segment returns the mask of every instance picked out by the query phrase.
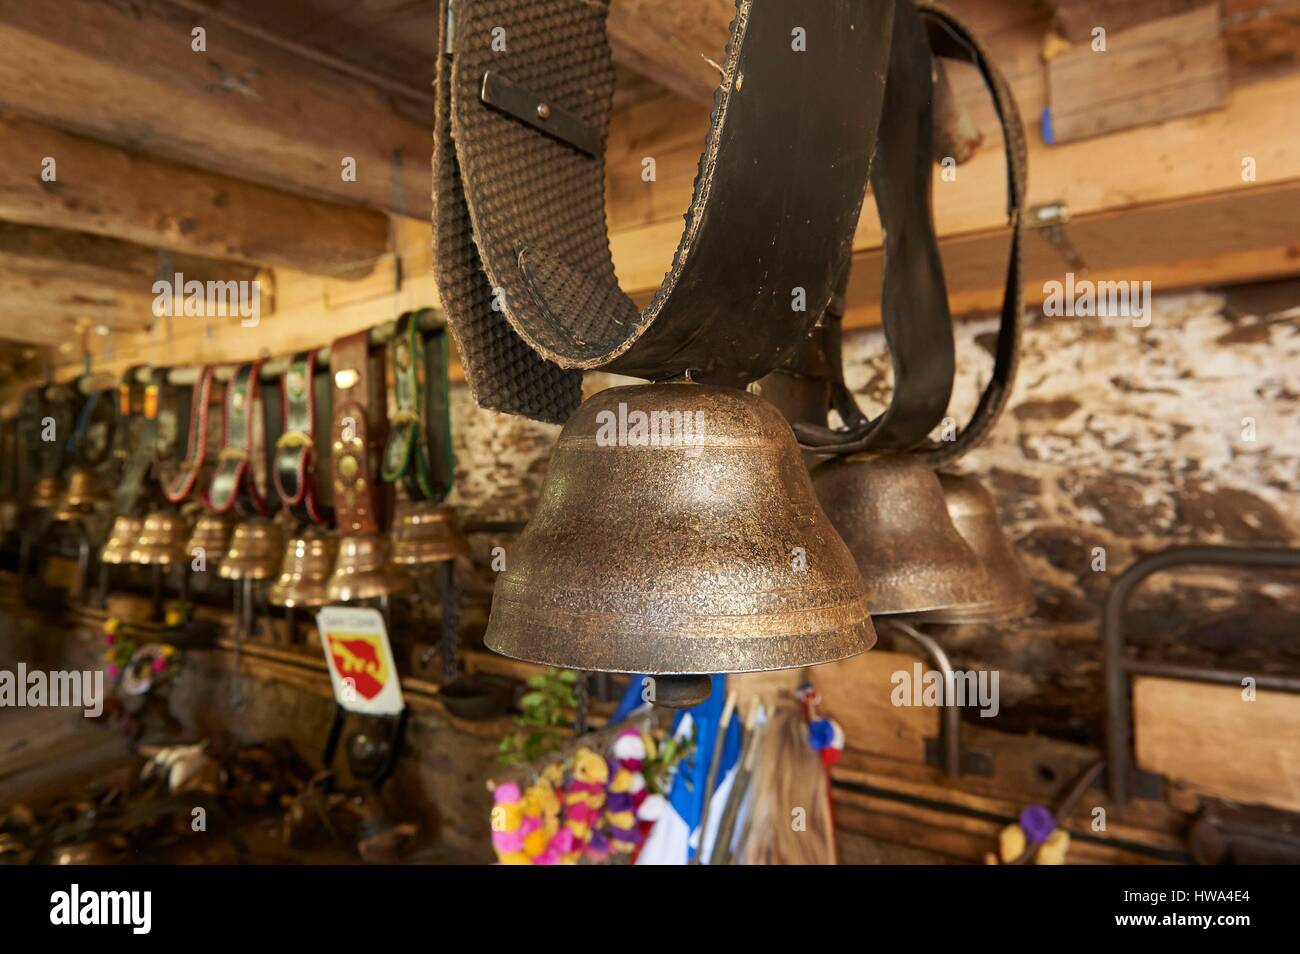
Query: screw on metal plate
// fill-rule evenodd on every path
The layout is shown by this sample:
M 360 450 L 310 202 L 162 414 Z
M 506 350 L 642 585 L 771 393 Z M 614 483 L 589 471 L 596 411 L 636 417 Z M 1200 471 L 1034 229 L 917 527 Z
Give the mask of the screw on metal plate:
M 1071 221 L 1071 215 L 1067 205 L 1063 201 L 1032 206 L 1028 211 L 1028 227 L 1042 232 L 1043 236 L 1053 247 L 1073 272 L 1088 272 L 1088 265 L 1074 245 L 1064 227 Z
M 556 138 L 593 157 L 600 153 L 600 137 L 598 131 L 564 108 L 547 102 L 527 88 L 516 84 L 498 73 L 484 72 L 480 96 L 482 102 L 497 109 L 534 128 Z

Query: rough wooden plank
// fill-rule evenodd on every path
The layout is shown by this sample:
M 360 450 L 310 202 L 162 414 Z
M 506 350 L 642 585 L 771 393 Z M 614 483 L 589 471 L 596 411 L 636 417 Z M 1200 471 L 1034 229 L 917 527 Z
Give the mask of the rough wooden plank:
M 1186 12 L 1210 2 L 1212 0 L 1143 0 L 1139 3 L 1132 0 L 1050 0 L 1053 14 L 1052 25 L 1059 34 L 1071 43 L 1088 43 L 1094 29 L 1100 26 L 1112 33 L 1126 30 L 1147 22 Z
M 1092 43 L 1076 45 L 1049 61 L 1050 109 L 1053 141 L 1060 144 L 1119 130 L 1213 110 L 1226 102 L 1229 90 L 1227 55 L 1219 30 L 1218 4 L 1214 4 L 1106 35 L 1104 50 L 1096 50 Z
M 1294 223 L 1300 219 L 1300 181 L 1276 186 L 1242 187 L 1235 191 L 1076 218 L 1066 228 L 1068 236 L 1088 267 L 1086 278 L 1092 281 L 1150 281 L 1154 292 L 1274 278 L 1300 272 L 1300 251 Z M 953 314 L 995 311 L 1000 307 L 1008 252 L 1008 233 L 1004 229 L 945 238 L 939 244 Z M 880 322 L 882 260 L 879 250 L 855 253 L 847 299 L 846 327 L 871 327 Z M 1025 304 L 1036 307 L 1046 299 L 1048 281 L 1062 281 L 1070 266 L 1040 232 L 1027 233 L 1022 263 Z
M 148 292 L 157 278 L 165 256 L 169 256 L 168 265 L 171 270 L 200 281 L 217 280 L 253 280 L 259 274 L 256 266 L 210 260 L 189 255 L 170 253 L 124 241 L 62 229 L 32 227 L 0 221 L 0 271 L 34 277 L 92 283 L 102 287 L 141 293 Z
M 26 343 L 59 345 L 71 342 L 75 347 L 68 360 L 76 360 L 80 355 L 81 331 L 100 325 L 122 332 L 139 331 L 147 327 L 150 320 L 151 296 L 110 287 L 51 277 L 38 277 L 0 272 L 0 338 Z
M 11 117 L 0 119 L 0 219 L 30 225 L 70 229 L 214 259 L 288 267 L 310 272 L 353 277 L 365 275 L 388 248 L 388 224 L 383 214 L 311 199 L 152 157 L 65 132 L 40 123 Z M 45 168 L 53 168 L 53 181 L 41 178 Z
M 421 104 L 416 105 L 211 18 L 159 0 L 134 0 L 129 4 L 66 0 L 56 6 L 9 0 L 0 4 L 0 105 L 16 113 L 275 188 L 371 207 L 426 216 L 431 209 L 430 120 Z M 356 163 L 356 181 L 344 180 L 343 161 L 350 156 Z M 193 29 L 205 29 L 205 50 L 194 50 Z
M 1133 684 L 1133 716 L 1138 767 L 1175 779 L 1204 794 L 1300 812 L 1300 695 L 1260 691 L 1254 701 L 1245 701 L 1242 688 L 1140 676 Z
M 891 701 L 891 677 L 896 670 L 911 673 L 919 658 L 910 655 L 879 650 L 874 650 L 848 659 L 815 667 L 811 671 L 811 681 L 822 697 L 824 712 L 843 725 L 847 744 L 856 749 L 924 762 L 926 737 L 937 737 L 939 717 L 936 708 L 894 706 Z
M 688 4 L 665 3 L 660 0 L 617 0 L 611 7 L 607 25 L 610 42 L 619 61 L 667 88 L 702 102 L 709 102 L 720 78 L 720 70 L 714 65 L 723 61 L 731 22 L 736 12 L 735 0 L 693 0 Z

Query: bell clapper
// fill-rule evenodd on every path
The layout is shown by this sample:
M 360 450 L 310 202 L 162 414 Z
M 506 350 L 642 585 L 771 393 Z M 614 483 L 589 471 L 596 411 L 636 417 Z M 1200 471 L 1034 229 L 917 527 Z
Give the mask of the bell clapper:
M 654 675 L 654 688 L 653 705 L 675 709 L 689 708 L 707 700 L 712 693 L 712 683 L 711 676 L 707 674 L 686 674 L 682 675 Z

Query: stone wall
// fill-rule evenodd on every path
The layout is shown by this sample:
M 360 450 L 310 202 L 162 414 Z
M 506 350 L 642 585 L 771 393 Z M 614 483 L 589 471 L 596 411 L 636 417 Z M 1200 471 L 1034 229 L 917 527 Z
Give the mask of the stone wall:
M 1007 413 L 984 445 L 960 462 L 959 468 L 988 482 L 1032 579 L 1039 607 L 1032 618 L 1012 625 L 943 628 L 939 634 L 963 668 L 996 667 L 1001 671 L 1002 705 L 999 727 L 1094 742 L 1101 734 L 1099 616 L 1105 595 L 1115 576 L 1140 556 L 1177 543 L 1295 544 L 1300 533 L 1300 306 L 1300 291 L 1265 308 L 1235 305 L 1221 294 L 1202 293 L 1156 298 L 1148 327 L 1108 326 L 1096 319 L 1036 317 L 1026 329 L 1019 375 Z M 1131 641 L 1163 659 L 1269 668 L 1300 668 L 1300 581 L 1282 575 L 1213 571 L 1156 576 L 1142 589 L 1130 612 Z M 538 493 L 556 428 L 482 411 L 460 387 L 454 401 L 459 483 L 455 498 L 469 518 L 500 520 L 525 518 Z M 994 325 L 992 318 L 960 322 L 957 332 L 959 370 L 950 412 L 958 422 L 967 419 L 990 372 Z M 868 413 L 878 412 L 890 393 L 890 368 L 879 331 L 850 334 L 845 346 L 847 380 Z M 474 580 L 480 601 L 491 591 L 489 572 Z M 476 541 L 480 558 L 497 539 Z M 484 619 L 482 606 L 468 618 Z

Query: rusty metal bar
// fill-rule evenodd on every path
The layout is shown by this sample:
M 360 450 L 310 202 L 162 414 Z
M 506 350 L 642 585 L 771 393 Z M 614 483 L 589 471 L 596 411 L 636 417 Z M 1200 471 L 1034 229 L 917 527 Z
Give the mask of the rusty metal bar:
M 1102 626 L 1104 689 L 1106 697 L 1106 736 L 1109 792 L 1112 801 L 1121 804 L 1127 802 L 1134 769 L 1130 751 L 1131 726 L 1129 676 L 1135 673 L 1205 682 L 1238 684 L 1246 674 L 1209 668 L 1126 659 L 1124 655 L 1123 613 L 1137 587 L 1149 577 L 1159 572 L 1186 566 L 1219 566 L 1300 568 L 1300 550 L 1275 547 L 1179 546 L 1165 549 L 1133 564 L 1116 580 L 1107 596 Z M 1300 678 L 1250 674 L 1259 687 L 1300 693 Z
M 932 664 L 944 677 L 945 701 L 940 713 L 939 742 L 945 776 L 955 780 L 961 777 L 962 771 L 960 724 L 961 725 L 960 709 L 951 697 L 950 688 L 955 685 L 955 673 L 947 654 L 939 643 L 910 624 L 901 620 L 888 619 L 890 630 L 912 641 L 922 649 Z

